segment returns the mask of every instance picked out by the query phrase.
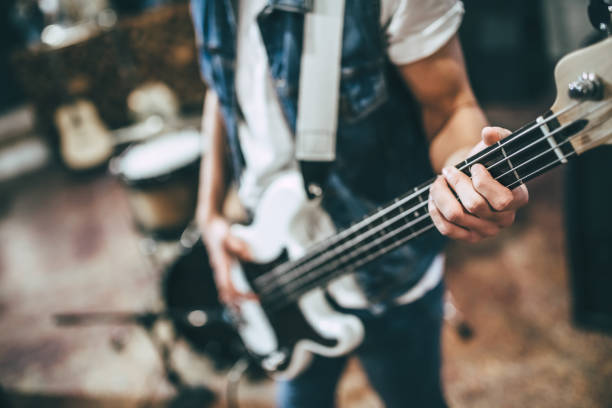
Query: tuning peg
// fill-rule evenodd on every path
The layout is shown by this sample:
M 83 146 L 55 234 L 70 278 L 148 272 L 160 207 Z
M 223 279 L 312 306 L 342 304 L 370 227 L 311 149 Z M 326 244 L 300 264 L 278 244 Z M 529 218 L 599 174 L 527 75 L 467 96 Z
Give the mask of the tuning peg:
M 570 83 L 568 91 L 570 98 L 584 100 L 601 100 L 603 97 L 603 88 L 601 80 L 596 74 L 592 73 L 583 72 L 576 81 Z
M 595 29 L 603 32 L 609 35 L 612 35 L 612 0 L 591 0 L 588 9 L 588 16 L 591 23 Z

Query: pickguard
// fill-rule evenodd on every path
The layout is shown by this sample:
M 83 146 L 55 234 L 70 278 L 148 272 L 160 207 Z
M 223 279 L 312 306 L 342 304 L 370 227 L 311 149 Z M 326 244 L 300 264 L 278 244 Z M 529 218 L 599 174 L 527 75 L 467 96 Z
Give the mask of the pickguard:
M 328 303 L 323 288 L 316 288 L 300 296 L 297 300 L 278 308 L 266 303 L 263 298 L 261 303 L 255 300 L 245 300 L 241 302 L 237 328 L 246 346 L 260 361 L 263 367 L 274 372 L 277 377 L 292 378 L 305 368 L 313 353 L 331 357 L 346 354 L 361 343 L 364 333 L 363 324 L 354 316 L 340 313 Z M 267 190 L 258 207 L 253 223 L 248 226 L 233 225 L 232 233 L 248 243 L 255 262 L 247 264 L 234 263 L 232 270 L 232 280 L 238 291 L 258 293 L 256 279 L 281 263 L 302 256 L 313 242 L 333 233 L 334 229 L 330 219 L 317 204 L 307 200 L 302 187 L 301 174 L 294 172 L 289 172 L 276 180 Z

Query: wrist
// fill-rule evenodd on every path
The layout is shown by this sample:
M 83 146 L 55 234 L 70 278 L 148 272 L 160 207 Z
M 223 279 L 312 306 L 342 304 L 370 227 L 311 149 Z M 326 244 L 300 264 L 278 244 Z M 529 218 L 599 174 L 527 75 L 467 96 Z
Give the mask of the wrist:
M 202 207 L 197 210 L 196 215 L 196 220 L 198 225 L 200 229 L 204 229 L 211 225 L 217 220 L 222 219 L 223 217 L 220 211 L 207 207 Z
M 455 166 L 469 157 L 469 152 L 470 154 L 471 148 L 469 147 L 464 147 L 457 150 L 448 156 L 445 161 L 443 167 Z

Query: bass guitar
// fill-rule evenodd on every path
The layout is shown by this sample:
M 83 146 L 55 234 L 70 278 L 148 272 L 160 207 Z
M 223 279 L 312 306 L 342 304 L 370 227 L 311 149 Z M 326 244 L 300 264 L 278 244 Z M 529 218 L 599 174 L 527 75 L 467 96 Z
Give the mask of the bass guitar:
M 234 317 L 234 323 L 246 347 L 265 369 L 283 378 L 292 378 L 306 367 L 313 353 L 331 357 L 346 354 L 360 344 L 365 332 L 358 317 L 341 313 L 332 308 L 325 296 L 326 289 L 332 297 L 342 296 L 339 283 L 350 284 L 349 277 L 352 271 L 433 228 L 427 208 L 429 188 L 433 180 L 425 182 L 346 229 L 335 233 L 330 219 L 318 205 L 307 199 L 302 187 L 301 174 L 288 173 L 281 176 L 266 190 L 251 225 L 232 225 L 233 233 L 248 243 L 256 263 L 233 263 L 232 280 L 238 290 L 255 293 L 258 300 L 244 299 Z M 550 111 L 495 144 L 459 163 L 456 167 L 469 176 L 471 166 L 476 163 L 483 164 L 496 179 L 510 190 L 586 151 L 612 141 L 612 37 L 596 44 L 568 55 L 557 64 L 555 74 L 558 95 Z

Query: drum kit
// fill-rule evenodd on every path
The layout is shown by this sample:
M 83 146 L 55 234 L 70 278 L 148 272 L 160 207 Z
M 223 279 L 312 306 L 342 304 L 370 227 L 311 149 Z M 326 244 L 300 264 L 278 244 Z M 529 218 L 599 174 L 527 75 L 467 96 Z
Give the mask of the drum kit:
M 184 129 L 169 132 L 142 142 L 133 144 L 110 162 L 110 170 L 120 181 L 126 193 L 135 227 L 140 233 L 145 244 L 141 246 L 145 255 L 151 258 L 153 264 L 160 266 L 163 270 L 160 287 L 165 309 L 163 315 L 171 321 L 175 332 L 189 343 L 194 350 L 212 357 L 217 367 L 222 368 L 232 363 L 245 352 L 223 306 L 219 301 L 207 253 L 193 221 L 196 209 L 200 162 L 202 158 L 201 135 L 196 129 Z M 170 251 L 163 252 L 169 247 Z
M 207 253 L 193 220 L 196 208 L 199 170 L 202 157 L 201 136 L 199 131 L 187 128 L 172 131 L 134 143 L 109 162 L 110 173 L 119 180 L 127 198 L 134 225 L 140 236 L 142 252 L 160 272 L 159 292 L 163 305 L 160 310 L 135 313 L 117 312 L 67 313 L 55 315 L 56 324 L 63 326 L 102 324 L 135 324 L 145 329 L 159 354 L 168 382 L 176 388 L 178 397 L 194 393 L 194 389 L 185 383 L 169 357 L 176 340 L 183 339 L 194 352 L 209 359 L 217 371 L 224 371 L 231 366 L 246 372 L 251 379 L 261 378 L 264 374 L 254 365 L 249 365 L 249 356 L 230 320 L 229 311 L 220 303 Z M 159 321 L 170 322 L 174 334 L 161 340 L 155 328 Z M 198 404 L 210 400 L 202 387 L 198 387 Z M 237 385 L 228 379 L 228 390 Z
M 138 313 L 109 312 L 97 313 L 75 313 L 56 315 L 56 323 L 63 325 L 88 324 L 137 324 L 147 331 L 158 350 L 169 383 L 173 384 L 180 395 L 184 390 L 193 391 L 186 386 L 177 370 L 172 365 L 169 357 L 172 345 L 155 338 L 154 326 L 161 320 L 169 321 L 174 329 L 173 341 L 180 338 L 186 341 L 193 351 L 210 359 L 219 372 L 233 366 L 228 375 L 228 390 L 235 390 L 240 376 L 234 375 L 235 371 L 247 372 L 250 378 L 256 379 L 265 376 L 257 364 L 249 364 L 250 357 L 231 321 L 230 312 L 220 303 L 207 253 L 194 220 L 196 210 L 199 172 L 203 149 L 201 145 L 202 136 L 198 130 L 178 128 L 132 144 L 111 160 L 109 166 L 110 172 L 119 180 L 128 200 L 134 226 L 141 236 L 141 251 L 162 272 L 159 287 L 164 306 L 161 311 Z M 466 340 L 473 336 L 472 329 L 447 293 L 445 315 L 447 322 L 457 330 L 460 338 Z M 226 203 L 226 211 L 237 214 L 236 206 Z
M 264 375 L 256 364 L 249 364 L 250 357 L 230 320 L 230 313 L 219 300 L 207 254 L 194 220 L 196 210 L 199 174 L 203 150 L 201 133 L 197 130 L 184 124 L 190 121 L 179 117 L 179 100 L 163 82 L 149 82 L 140 85 L 129 94 L 127 100 L 128 113 L 137 124 L 109 132 L 102 124 L 92 129 L 98 115 L 93 104 L 82 100 L 68 100 L 55 116 L 62 140 L 75 140 L 74 149 L 64 149 L 62 157 L 68 168 L 77 171 L 97 167 L 99 163 L 105 163 L 117 148 L 127 146 L 116 156 L 109 159 L 109 172 L 118 179 L 126 195 L 135 228 L 141 236 L 141 250 L 159 272 L 159 293 L 163 306 L 154 311 L 126 312 L 67 313 L 55 315 L 56 323 L 63 326 L 101 324 L 131 324 L 140 326 L 148 333 L 159 354 L 168 382 L 176 388 L 178 396 L 198 396 L 199 406 L 210 400 L 211 394 L 202 387 L 196 390 L 186 384 L 178 370 L 174 368 L 170 357 L 174 343 L 180 338 L 186 341 L 194 352 L 211 360 L 218 371 L 232 367 L 228 375 L 228 404 L 232 403 L 231 393 L 235 391 L 240 375 L 245 372 L 254 380 Z M 93 155 L 96 159 L 83 162 L 83 146 L 92 147 L 94 143 L 85 142 L 83 137 L 92 135 L 105 142 L 102 150 Z M 155 328 L 162 321 L 170 322 L 174 335 L 161 339 Z M 77 38 L 74 32 L 55 28 L 55 32 L 48 30 L 49 46 L 54 44 L 52 34 Z M 460 322 L 465 321 L 454 306 L 450 311 L 451 319 Z M 240 219 L 238 207 L 230 201 L 228 212 Z M 463 338 L 471 337 L 471 329 L 466 325 L 460 330 Z M 110 44 L 119 50 L 120 42 L 114 33 Z M 123 58 L 118 62 L 128 68 L 132 65 L 129 58 Z
M 131 23 L 117 24 L 117 14 L 106 0 L 95 4 L 81 0 L 68 0 L 56 3 L 53 10 L 44 11 L 47 25 L 41 35 L 42 50 L 51 54 L 51 72 L 56 82 L 63 84 L 66 89 L 53 117 L 60 143 L 59 155 L 68 170 L 78 173 L 107 167 L 121 186 L 127 200 L 134 226 L 141 242 L 140 249 L 156 272 L 159 301 L 154 309 L 134 312 L 116 311 L 56 314 L 52 317 L 59 326 L 92 325 L 136 325 L 145 330 L 158 353 L 168 382 L 178 391 L 175 401 L 196 399 L 197 406 L 204 406 L 213 399 L 205 387 L 194 388 L 183 381 L 181 373 L 172 364 L 171 353 L 178 340 L 183 339 L 193 352 L 211 361 L 214 368 L 220 372 L 232 367 L 246 371 L 253 380 L 262 374 L 253 364 L 248 370 L 244 370 L 249 357 L 236 331 L 230 323 L 229 314 L 219 300 L 207 254 L 194 222 L 196 208 L 200 162 L 202 158 L 202 137 L 196 127 L 202 118 L 181 116 L 181 105 L 177 91 L 162 79 L 144 80 L 137 75 L 131 47 L 125 45 L 120 33 L 132 28 Z M 78 46 L 90 46 L 86 41 L 105 35 L 109 49 L 115 53 L 120 75 L 116 79 L 125 81 L 131 89 L 126 98 L 125 113 L 134 124 L 114 129 L 103 120 L 96 103 L 87 98 L 88 83 L 74 90 L 68 58 L 52 53 Z M 111 338 L 110 342 L 115 350 L 122 351 L 125 339 Z

